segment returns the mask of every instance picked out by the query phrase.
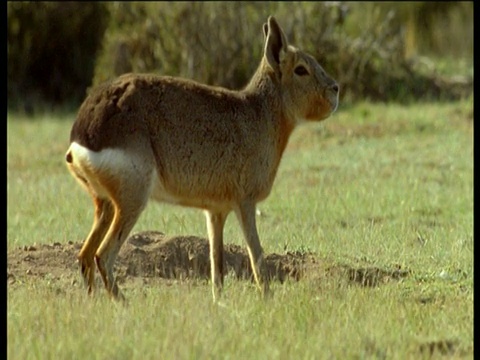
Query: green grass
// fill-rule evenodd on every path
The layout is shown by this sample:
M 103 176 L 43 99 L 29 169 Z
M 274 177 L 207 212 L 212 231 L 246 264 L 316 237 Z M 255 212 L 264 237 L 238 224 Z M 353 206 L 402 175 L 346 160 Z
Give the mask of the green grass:
M 442 356 L 441 344 L 454 344 L 443 356 L 470 359 L 473 354 L 473 99 L 452 103 L 415 104 L 410 106 L 373 104 L 367 103 L 344 107 L 324 123 L 302 126 L 295 131 L 283 158 L 272 194 L 259 207 L 258 226 L 262 244 L 268 253 L 289 250 L 312 251 L 339 264 L 369 265 L 384 268 L 398 266 L 412 271 L 406 279 L 372 288 L 348 284 L 335 277 L 273 285 L 274 295 L 270 301 L 263 303 L 251 284 L 228 277 L 222 306 L 212 304 L 209 284 L 204 282 L 177 282 L 169 286 L 131 286 L 124 290 L 130 304 L 126 307 L 112 305 L 103 292 L 89 299 L 80 287 L 66 288 L 45 280 L 8 286 L 8 356 L 13 359 L 140 358 L 234 359 L 429 358 L 429 354 L 419 351 L 432 345 Z M 74 116 L 52 116 L 30 121 L 9 113 L 7 123 L 7 249 L 37 243 L 80 241 L 89 231 L 93 215 L 91 201 L 68 173 L 63 158 Z M 151 203 L 141 217 L 134 230 L 159 230 L 171 235 L 190 234 L 206 236 L 204 215 L 197 210 Z M 235 216 L 230 216 L 225 229 L 226 242 L 244 244 Z

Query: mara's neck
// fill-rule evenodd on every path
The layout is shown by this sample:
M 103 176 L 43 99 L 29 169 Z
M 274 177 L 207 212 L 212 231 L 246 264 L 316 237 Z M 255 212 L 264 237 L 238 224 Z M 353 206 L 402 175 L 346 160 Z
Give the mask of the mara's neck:
M 283 95 L 281 91 L 281 86 L 274 72 L 266 62 L 265 58 L 263 58 L 258 68 L 247 85 L 242 91 L 248 98 L 255 102 L 260 102 L 263 113 L 259 115 L 267 121 L 271 121 L 275 129 L 277 149 L 278 154 L 281 156 L 285 149 L 291 134 L 296 124 L 295 120 L 288 115 L 283 103 Z
M 274 71 L 270 68 L 266 62 L 265 58 L 263 58 L 254 74 L 246 86 L 243 91 L 247 93 L 258 93 L 264 95 L 278 93 L 279 85 L 275 83 L 278 81 L 275 77 Z

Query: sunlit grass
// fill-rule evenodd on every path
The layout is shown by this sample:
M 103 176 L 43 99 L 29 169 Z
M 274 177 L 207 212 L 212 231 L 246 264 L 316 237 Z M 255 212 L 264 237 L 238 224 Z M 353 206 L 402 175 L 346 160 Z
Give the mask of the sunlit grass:
M 336 263 L 366 264 L 383 268 L 396 266 L 412 271 L 405 279 L 372 288 L 350 285 L 335 277 L 273 285 L 275 295 L 266 303 L 261 301 L 252 284 L 228 277 L 221 305 L 212 305 L 209 283 L 179 282 L 166 286 L 130 286 L 124 290 L 130 305 L 126 307 L 113 305 L 101 290 L 94 298 L 88 298 L 80 286 L 64 287 L 49 281 L 17 283 L 8 287 L 8 357 L 13 359 L 46 358 L 149 359 L 170 358 L 257 359 L 380 358 L 397 359 L 430 357 L 419 350 L 442 341 L 453 346 L 445 356 L 469 358 L 473 353 L 473 99 L 455 103 L 417 104 L 407 107 L 391 104 L 363 104 L 342 108 L 324 123 L 305 125 L 296 130 L 286 150 L 271 196 L 259 205 L 258 226 L 262 244 L 267 253 L 289 250 L 311 251 Z M 9 114 L 7 122 L 7 248 L 37 243 L 80 241 L 89 231 L 93 214 L 91 201 L 69 174 L 63 162 L 73 116 L 47 118 L 31 121 Z M 202 211 L 150 203 L 133 231 L 158 230 L 171 235 L 189 234 L 207 236 Z M 232 214 L 226 223 L 225 242 L 244 245 L 236 219 Z

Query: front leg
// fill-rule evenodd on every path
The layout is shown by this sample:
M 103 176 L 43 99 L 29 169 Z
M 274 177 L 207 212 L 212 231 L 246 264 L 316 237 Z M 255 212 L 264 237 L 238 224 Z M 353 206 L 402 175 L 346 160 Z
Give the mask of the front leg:
M 262 247 L 261 246 L 256 226 L 256 220 L 255 216 L 256 210 L 256 204 L 252 201 L 246 201 L 239 204 L 238 207 L 235 211 L 243 231 L 246 242 L 252 269 L 256 283 L 263 296 L 267 296 L 269 293 L 269 280 Z
M 212 286 L 212 290 L 214 302 L 217 300 L 220 295 L 223 284 L 224 273 L 223 254 L 223 230 L 226 218 L 229 213 L 221 212 L 217 212 L 205 210 L 209 241 Z

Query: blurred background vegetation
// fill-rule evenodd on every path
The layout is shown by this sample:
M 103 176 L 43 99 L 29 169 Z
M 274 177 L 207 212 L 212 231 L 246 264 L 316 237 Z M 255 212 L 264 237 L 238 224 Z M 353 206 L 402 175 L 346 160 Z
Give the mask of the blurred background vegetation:
M 404 102 L 430 100 L 452 100 L 472 95 L 473 89 L 473 2 L 351 2 L 345 1 L 311 2 L 7 2 L 7 85 L 8 109 L 33 114 L 37 111 L 59 108 L 75 109 L 81 102 L 90 86 L 126 72 L 147 72 L 191 78 L 201 82 L 238 89 L 246 84 L 258 65 L 263 51 L 262 25 L 270 14 L 275 15 L 291 43 L 311 53 L 340 84 L 343 102 L 353 102 L 359 100 Z

